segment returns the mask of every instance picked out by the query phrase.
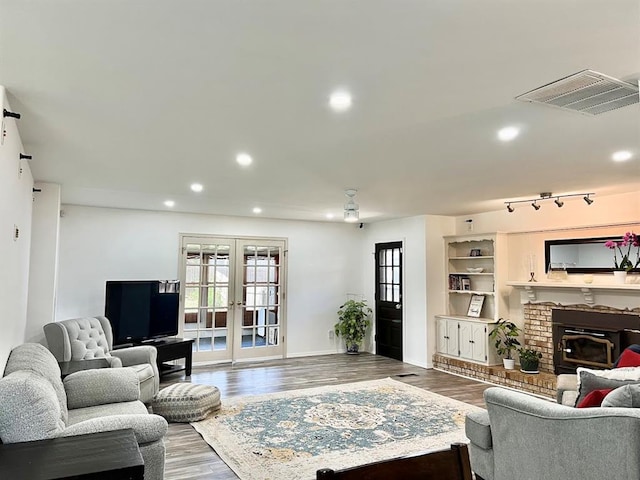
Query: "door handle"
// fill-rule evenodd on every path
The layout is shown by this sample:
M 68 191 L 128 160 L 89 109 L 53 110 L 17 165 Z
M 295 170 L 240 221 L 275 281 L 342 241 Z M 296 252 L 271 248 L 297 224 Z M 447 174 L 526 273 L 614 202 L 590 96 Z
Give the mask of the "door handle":
M 396 304 L 395 307 L 398 311 L 399 310 L 402 308 L 402 305 L 400 304 Z
M 396 319 L 392 319 L 391 322 L 394 323 L 401 323 L 402 321 L 403 320 Z

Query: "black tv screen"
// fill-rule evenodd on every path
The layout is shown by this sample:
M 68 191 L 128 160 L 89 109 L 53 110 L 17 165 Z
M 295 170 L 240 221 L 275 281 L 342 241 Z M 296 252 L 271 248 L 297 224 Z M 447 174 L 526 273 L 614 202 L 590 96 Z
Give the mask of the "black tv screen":
M 179 298 L 179 283 L 175 281 L 162 281 L 155 280 L 151 281 L 106 281 L 105 310 L 105 316 L 109 319 L 112 326 L 115 345 L 132 342 L 136 342 L 174 335 L 178 334 Z

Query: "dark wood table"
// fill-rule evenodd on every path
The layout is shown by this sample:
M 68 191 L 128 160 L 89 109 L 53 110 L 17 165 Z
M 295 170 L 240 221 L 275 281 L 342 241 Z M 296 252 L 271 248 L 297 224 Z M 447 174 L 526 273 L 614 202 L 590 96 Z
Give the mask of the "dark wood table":
M 0 478 L 10 480 L 51 480 L 55 479 L 102 480 L 144 480 L 144 463 L 132 429 L 113 431 L 36 441 L 0 445 Z
M 96 359 L 80 360 L 76 360 L 65 362 L 59 362 L 60 369 L 62 378 L 64 378 L 68 375 L 75 372 L 85 370 L 104 368 L 109 368 L 110 364 L 108 360 L 104 358 L 100 358 Z
M 193 339 L 173 338 L 166 338 L 151 344 L 156 347 L 157 353 L 157 364 L 158 370 L 161 376 L 172 373 L 184 370 L 187 377 L 191 375 L 192 367 L 192 349 Z M 185 358 L 185 365 L 171 365 L 164 363 L 171 360 L 175 360 Z

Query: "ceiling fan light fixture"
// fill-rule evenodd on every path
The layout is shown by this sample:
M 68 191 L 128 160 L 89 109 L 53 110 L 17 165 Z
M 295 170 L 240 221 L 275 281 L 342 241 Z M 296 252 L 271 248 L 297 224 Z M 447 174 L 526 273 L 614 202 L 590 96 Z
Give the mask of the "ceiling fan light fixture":
M 344 221 L 352 223 L 359 221 L 359 205 L 355 203 L 354 198 L 358 190 L 352 189 L 345 190 L 345 194 L 348 198 L 347 202 L 344 206 Z

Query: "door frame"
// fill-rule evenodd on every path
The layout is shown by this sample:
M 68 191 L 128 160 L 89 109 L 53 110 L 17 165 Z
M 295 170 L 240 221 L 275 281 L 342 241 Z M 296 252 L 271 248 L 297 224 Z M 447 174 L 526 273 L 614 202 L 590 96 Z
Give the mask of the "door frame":
M 231 359 L 196 361 L 193 364 L 208 364 L 229 363 L 283 359 L 287 358 L 287 347 L 286 343 L 287 331 L 287 309 L 288 299 L 287 290 L 288 268 L 288 239 L 285 237 L 272 237 L 192 233 L 179 232 L 178 236 L 178 270 L 179 278 L 182 279 L 186 277 L 186 264 L 183 260 L 183 242 L 186 237 L 216 240 L 248 241 L 278 241 L 283 242 L 283 253 L 280 267 L 281 289 L 282 298 L 280 302 L 281 313 L 280 330 L 280 339 L 282 346 L 282 355 L 236 359 L 232 350 L 230 351 Z M 184 285 L 180 285 L 179 308 L 179 314 L 178 337 L 183 337 L 184 331 L 184 316 L 185 290 Z M 235 328 L 228 328 L 228 333 L 233 337 Z M 233 343 L 234 339 L 231 337 L 230 349 L 233 349 Z M 234 303 L 234 306 L 228 306 L 229 311 L 236 308 Z

